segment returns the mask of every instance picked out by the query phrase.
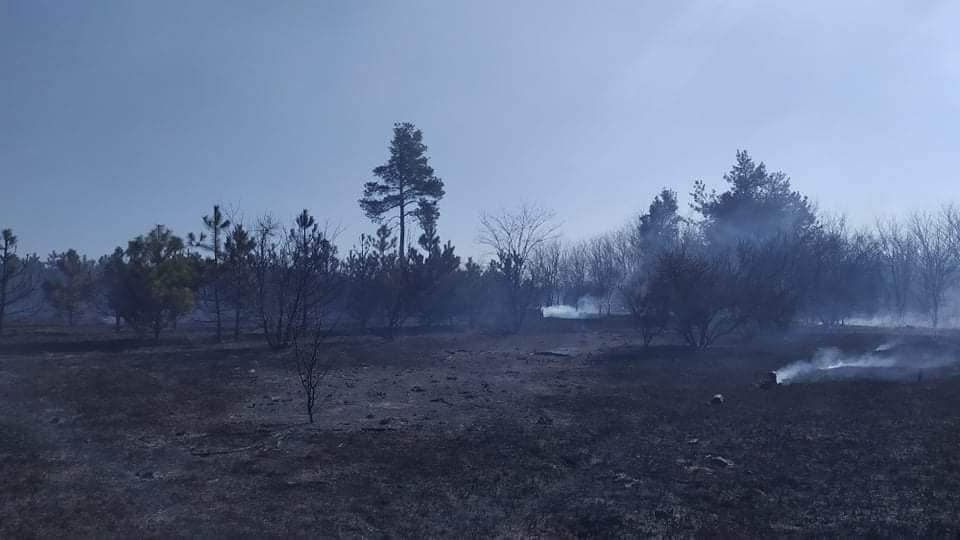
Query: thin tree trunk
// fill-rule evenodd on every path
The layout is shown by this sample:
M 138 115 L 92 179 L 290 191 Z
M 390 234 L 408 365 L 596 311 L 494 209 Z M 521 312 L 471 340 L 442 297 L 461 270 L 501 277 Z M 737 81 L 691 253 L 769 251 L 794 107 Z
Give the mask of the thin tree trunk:
M 219 293 L 219 287 L 215 283 L 214 288 L 214 297 L 216 316 L 217 327 L 216 336 L 217 342 L 222 342 L 222 326 L 221 307 Z
M 239 342 L 240 336 L 241 309 L 239 301 L 235 309 L 234 332 L 234 339 Z
M 7 292 L 8 276 L 6 275 L 8 262 L 5 248 L 3 256 L 4 257 L 3 262 L 4 263 L 2 280 L 0 280 L 0 335 L 3 331 L 7 302 Z
M 405 242 L 405 205 L 401 201 L 400 207 L 399 236 L 398 255 L 401 265 L 405 264 L 406 251 Z M 400 196 L 402 201 L 404 195 L 401 188 Z

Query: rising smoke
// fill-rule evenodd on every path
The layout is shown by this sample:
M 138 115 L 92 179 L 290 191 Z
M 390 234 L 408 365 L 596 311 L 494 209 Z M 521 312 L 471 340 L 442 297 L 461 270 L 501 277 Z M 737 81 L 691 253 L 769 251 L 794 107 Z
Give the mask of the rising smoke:
M 886 343 L 867 353 L 857 354 L 845 353 L 835 347 L 819 349 L 810 360 L 799 361 L 776 370 L 777 382 L 783 384 L 818 382 L 830 380 L 855 379 L 872 379 L 896 381 L 913 381 L 946 376 L 956 374 L 960 365 L 960 357 L 954 352 L 898 343 Z

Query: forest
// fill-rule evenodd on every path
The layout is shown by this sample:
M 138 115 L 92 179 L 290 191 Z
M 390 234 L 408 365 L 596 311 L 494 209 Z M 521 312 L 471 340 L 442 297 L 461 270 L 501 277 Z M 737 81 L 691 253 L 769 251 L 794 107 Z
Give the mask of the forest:
M 461 259 L 452 243 L 442 241 L 439 224 L 445 183 L 432 169 L 421 131 L 409 123 L 396 124 L 386 163 L 373 169 L 374 180 L 363 185 L 359 206 L 374 228 L 348 247 L 329 220 L 305 210 L 289 221 L 267 214 L 247 224 L 226 215 L 219 204 L 197 221 L 199 231 L 180 234 L 157 224 L 105 256 L 86 255 L 71 249 L 41 257 L 24 252 L 30 232 L 4 229 L 0 273 L 0 329 L 18 321 L 57 320 L 71 326 L 81 321 L 111 322 L 117 332 L 127 330 L 158 339 L 181 324 L 204 325 L 220 341 L 256 331 L 277 350 L 324 331 L 372 332 L 389 337 L 404 327 L 445 325 L 514 334 L 543 308 L 589 304 L 590 308 L 573 316 L 629 315 L 646 344 L 671 331 L 692 348 L 706 348 L 723 336 L 750 337 L 803 324 L 830 327 L 857 320 L 938 327 L 953 320 L 960 265 L 960 210 L 952 206 L 900 216 L 879 217 L 873 227 L 851 227 L 843 216 L 822 214 L 808 198 L 792 188 L 789 177 L 739 150 L 718 191 L 699 179 L 691 186 L 689 211 L 682 211 L 676 190 L 666 188 L 619 229 L 589 239 L 565 240 L 560 233 L 562 223 L 551 210 L 532 203 L 480 214 L 477 241 L 488 255 L 487 260 Z

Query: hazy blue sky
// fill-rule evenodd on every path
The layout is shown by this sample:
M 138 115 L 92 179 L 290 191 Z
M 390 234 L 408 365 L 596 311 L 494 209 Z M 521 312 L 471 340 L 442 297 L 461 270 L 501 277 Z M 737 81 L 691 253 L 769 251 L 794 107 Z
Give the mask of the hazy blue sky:
M 303 207 L 346 228 L 339 241 L 345 249 L 361 231 L 371 231 L 356 202 L 372 168 L 385 160 L 393 122 L 411 121 L 423 129 L 436 172 L 447 182 L 439 230 L 465 254 L 476 254 L 477 213 L 522 200 L 537 201 L 559 213 L 567 236 L 578 238 L 619 226 L 665 185 L 680 191 L 684 205 L 694 178 L 719 188 L 738 147 L 791 175 L 794 185 L 828 210 L 846 212 L 854 223 L 960 198 L 960 3 L 953 1 L 785 2 L 497 1 L 281 2 L 0 0 L 0 226 L 17 229 L 25 251 L 46 252 L 74 247 L 96 256 L 161 222 L 181 233 L 199 229 L 200 218 L 217 201 L 251 219 L 267 210 L 286 220 Z

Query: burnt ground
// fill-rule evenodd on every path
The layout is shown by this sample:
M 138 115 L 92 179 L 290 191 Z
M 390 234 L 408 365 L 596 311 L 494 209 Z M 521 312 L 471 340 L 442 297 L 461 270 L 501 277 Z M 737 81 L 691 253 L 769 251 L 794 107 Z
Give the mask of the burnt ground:
M 256 344 L 216 346 L 183 340 L 161 346 L 54 335 L 15 338 L 0 346 L 0 538 L 65 537 L 301 536 L 363 538 L 570 537 L 705 536 L 709 537 L 860 536 L 889 537 L 955 537 L 960 529 L 960 378 L 903 383 L 853 380 L 761 388 L 762 373 L 811 355 L 818 346 L 833 345 L 852 351 L 868 351 L 890 338 L 878 332 L 816 333 L 744 347 L 726 346 L 699 354 L 668 345 L 643 350 L 629 331 L 582 329 L 576 332 L 504 337 L 458 334 L 410 336 L 387 342 L 377 338 L 343 338 L 335 347 L 337 364 L 323 387 L 324 400 L 316 424 L 308 425 L 287 359 Z M 722 405 L 709 404 L 717 392 L 726 396 Z M 960 337 L 937 337 L 958 346 Z

